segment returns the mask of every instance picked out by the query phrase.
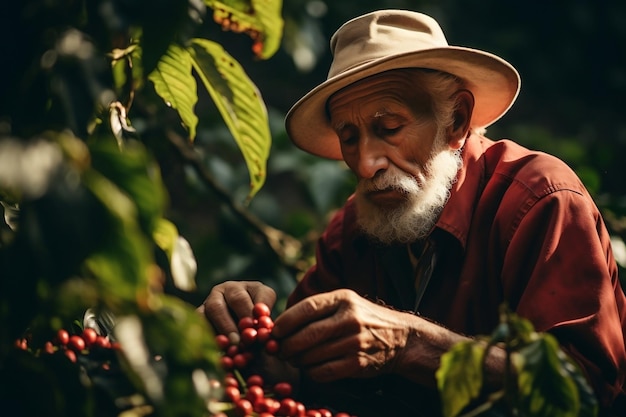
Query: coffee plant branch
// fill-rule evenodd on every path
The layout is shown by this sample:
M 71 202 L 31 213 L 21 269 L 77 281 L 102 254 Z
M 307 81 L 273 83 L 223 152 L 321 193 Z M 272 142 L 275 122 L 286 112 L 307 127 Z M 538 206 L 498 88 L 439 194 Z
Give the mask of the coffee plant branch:
M 255 216 L 241 204 L 237 203 L 226 189 L 217 182 L 201 161 L 194 149 L 192 144 L 183 137 L 172 130 L 166 130 L 166 136 L 169 141 L 176 149 L 181 157 L 194 169 L 205 185 L 212 189 L 219 199 L 229 207 L 232 212 L 254 232 L 261 237 L 265 245 L 271 249 L 281 264 L 291 272 L 297 274 L 302 273 L 308 268 L 302 260 L 302 242 L 290 235 L 265 223 Z

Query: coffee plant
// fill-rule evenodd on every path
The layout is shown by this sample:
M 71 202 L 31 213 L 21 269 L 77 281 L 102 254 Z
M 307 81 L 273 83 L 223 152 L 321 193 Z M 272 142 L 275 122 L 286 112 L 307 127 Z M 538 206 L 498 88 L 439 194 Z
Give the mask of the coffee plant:
M 282 28 L 281 1 L 144 0 L 27 0 L 3 5 L 3 29 L 11 33 L 1 41 L 7 72 L 3 73 L 0 106 L 0 195 L 4 216 L 0 236 L 0 409 L 12 415 L 82 416 L 127 413 L 134 415 L 208 415 L 207 403 L 219 392 L 209 383 L 220 377 L 219 352 L 210 328 L 193 306 L 163 290 L 170 281 L 180 290 L 193 290 L 197 265 L 189 244 L 166 217 L 167 195 L 153 149 L 175 135 L 190 148 L 196 135 L 199 88 L 208 94 L 239 147 L 250 174 L 249 200 L 262 187 L 271 140 L 265 107 L 259 92 L 237 61 L 218 43 L 196 34 L 229 31 L 250 40 L 250 52 L 260 60 L 271 58 L 280 43 Z

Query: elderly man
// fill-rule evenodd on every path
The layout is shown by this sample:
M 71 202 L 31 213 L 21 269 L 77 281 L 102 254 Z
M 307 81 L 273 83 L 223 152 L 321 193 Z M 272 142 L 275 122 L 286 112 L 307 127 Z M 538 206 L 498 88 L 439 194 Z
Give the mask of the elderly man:
M 356 410 L 370 415 L 386 410 L 394 415 L 436 415 L 439 409 L 434 378 L 441 356 L 456 343 L 474 335 L 490 334 L 498 322 L 498 307 L 506 302 L 516 313 L 532 321 L 537 331 L 553 333 L 562 347 L 583 369 L 606 415 L 624 415 L 626 366 L 626 299 L 620 285 L 608 235 L 597 207 L 579 179 L 565 164 L 552 156 L 528 150 L 508 140 L 493 141 L 483 136 L 486 127 L 501 117 L 513 103 L 519 91 L 519 74 L 509 63 L 489 53 L 448 44 L 438 24 L 428 16 L 410 11 L 388 10 L 367 14 L 345 23 L 330 40 L 334 59 L 327 80 L 299 100 L 287 114 L 286 127 L 295 145 L 320 157 L 343 159 L 359 180 L 355 193 L 333 218 L 317 245 L 317 264 L 309 270 L 290 297 L 288 308 L 276 318 L 273 333 L 281 342 L 281 357 L 304 372 L 304 387 L 323 394 L 321 401 L 345 399 L 345 404 L 367 405 Z M 275 303 L 275 292 L 258 282 L 228 282 L 215 286 L 202 306 L 218 333 L 237 332 L 236 319 L 250 315 L 255 302 Z M 486 380 L 496 387 L 503 375 L 504 353 L 493 348 L 486 363 Z M 377 410 L 374 399 L 382 399 Z

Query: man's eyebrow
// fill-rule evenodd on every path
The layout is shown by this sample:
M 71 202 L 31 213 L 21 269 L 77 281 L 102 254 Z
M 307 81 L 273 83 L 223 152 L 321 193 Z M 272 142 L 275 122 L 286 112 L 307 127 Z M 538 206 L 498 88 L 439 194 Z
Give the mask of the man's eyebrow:
M 346 126 L 346 122 L 344 121 L 340 121 L 336 123 L 334 123 L 330 126 L 336 131 L 339 131 L 345 128 Z

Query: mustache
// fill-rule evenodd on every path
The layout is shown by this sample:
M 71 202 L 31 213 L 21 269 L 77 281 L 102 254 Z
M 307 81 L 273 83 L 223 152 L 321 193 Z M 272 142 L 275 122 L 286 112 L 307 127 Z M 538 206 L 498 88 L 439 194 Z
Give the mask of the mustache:
M 373 192 L 392 189 L 401 191 L 407 193 L 415 192 L 420 190 L 420 185 L 417 179 L 410 175 L 403 172 L 398 169 L 387 169 L 389 170 L 382 171 L 375 175 L 373 178 L 360 180 L 357 186 L 357 190 L 364 193 Z

